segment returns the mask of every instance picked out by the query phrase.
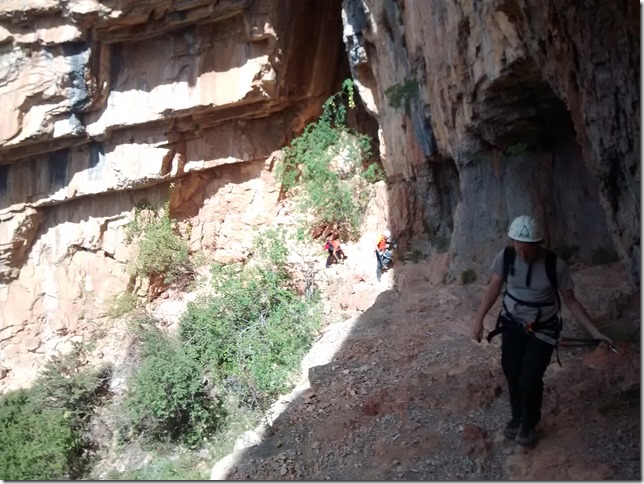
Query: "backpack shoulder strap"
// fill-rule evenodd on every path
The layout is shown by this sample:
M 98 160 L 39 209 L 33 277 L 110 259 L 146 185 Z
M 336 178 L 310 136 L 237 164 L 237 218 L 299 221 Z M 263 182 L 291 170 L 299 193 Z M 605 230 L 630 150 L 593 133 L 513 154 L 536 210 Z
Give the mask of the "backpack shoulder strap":
M 503 257 L 503 282 L 507 282 L 507 278 L 511 267 L 513 265 L 516 253 L 515 249 L 511 246 L 507 246 L 504 250 Z
M 555 292 L 557 303 L 559 310 L 561 309 L 561 305 L 560 298 L 558 290 L 558 284 L 556 267 L 557 263 L 557 257 L 556 253 L 546 248 L 545 257 L 545 263 L 546 273 L 550 283 L 553 288 Z
M 558 290 L 557 272 L 556 271 L 557 257 L 556 253 L 546 248 L 545 255 L 545 263 L 546 273 L 550 283 L 555 290 Z

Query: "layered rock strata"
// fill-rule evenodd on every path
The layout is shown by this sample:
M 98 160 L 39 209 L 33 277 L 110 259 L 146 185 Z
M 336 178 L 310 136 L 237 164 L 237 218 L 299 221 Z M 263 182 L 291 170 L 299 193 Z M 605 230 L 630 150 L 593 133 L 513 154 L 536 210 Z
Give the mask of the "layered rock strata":
M 243 258 L 258 227 L 270 225 L 278 213 L 278 189 L 273 178 L 274 154 L 320 112 L 322 102 L 336 89 L 349 70 L 342 54 L 340 3 L 260 0 L 81 1 L 2 2 L 0 6 L 0 98 L 3 111 L 0 138 L 0 364 L 9 370 L 5 384 L 27 383 L 46 356 L 101 328 L 96 318 L 105 312 L 111 298 L 132 284 L 128 269 L 133 254 L 125 242 L 125 225 L 132 219 L 134 205 L 144 202 L 160 207 L 169 199 L 171 215 L 183 221 L 192 251 L 210 248 L 222 262 Z

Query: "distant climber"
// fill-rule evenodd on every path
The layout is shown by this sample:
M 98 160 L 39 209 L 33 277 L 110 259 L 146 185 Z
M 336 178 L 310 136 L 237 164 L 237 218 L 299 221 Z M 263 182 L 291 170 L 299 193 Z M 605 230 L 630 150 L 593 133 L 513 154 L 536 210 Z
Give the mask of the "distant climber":
M 378 237 L 376 244 L 375 252 L 377 264 L 376 273 L 379 282 L 383 271 L 388 270 L 393 261 L 393 250 L 398 246 L 391 241 L 391 232 L 386 228 Z
M 326 261 L 326 268 L 330 267 L 334 263 L 343 262 L 347 258 L 342 247 L 338 234 L 329 233 L 326 238 L 325 248 L 329 254 Z
M 488 334 L 488 342 L 497 334 L 502 333 L 501 362 L 508 386 L 511 409 L 511 419 L 503 430 L 504 435 L 522 446 L 532 446 L 536 439 L 535 426 L 540 422 L 543 391 L 543 376 L 557 346 L 562 324 L 560 313 L 559 291 L 571 313 L 588 331 L 593 338 L 612 344 L 611 340 L 600 332 L 593 324 L 586 310 L 576 298 L 568 265 L 553 252 L 541 246 L 543 239 L 539 226 L 533 217 L 522 215 L 513 220 L 508 233 L 513 244 L 497 254 L 491 267 L 492 275 L 471 328 L 473 338 L 479 343 L 482 339 L 484 318 L 496 301 L 505 283 L 502 306 L 495 329 Z

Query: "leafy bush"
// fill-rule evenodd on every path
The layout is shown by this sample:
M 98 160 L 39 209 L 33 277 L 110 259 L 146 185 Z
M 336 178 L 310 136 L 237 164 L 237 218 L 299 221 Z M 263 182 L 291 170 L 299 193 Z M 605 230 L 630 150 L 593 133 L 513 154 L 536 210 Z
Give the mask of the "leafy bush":
M 107 316 L 112 319 L 116 319 L 136 309 L 138 301 L 136 294 L 126 293 L 121 295 L 115 296 L 108 302 Z
M 78 452 L 78 435 L 71 429 L 69 413 L 60 408 L 46 410 L 33 402 L 33 391 L 21 389 L 7 394 L 0 399 L 0 478 L 4 480 L 63 480 L 72 478 L 70 470 L 70 462 Z
M 286 247 L 280 233 L 269 230 L 255 241 L 252 260 L 247 265 L 212 266 L 213 286 L 218 292 L 207 299 L 189 304 L 179 326 L 179 337 L 192 347 L 204 365 L 210 366 L 215 374 L 237 392 L 242 392 L 249 403 L 261 404 L 288 387 L 288 375 L 299 365 L 301 358 L 312 342 L 313 331 L 319 322 L 319 313 L 313 303 L 298 296 L 294 289 L 289 288 L 292 279 L 285 267 Z
M 110 378 L 110 368 L 106 367 L 98 370 L 87 366 L 87 356 L 88 348 L 80 343 L 75 343 L 69 353 L 61 355 L 53 355 L 42 370 L 34 387 L 34 396 L 41 405 L 49 408 L 66 410 L 73 418 L 72 422 L 80 429 L 87 421 L 105 388 Z
M 469 268 L 464 270 L 461 273 L 461 283 L 464 284 L 469 284 L 475 282 L 477 278 L 477 274 L 476 273 L 473 269 Z
M 133 221 L 127 226 L 126 235 L 128 244 L 136 241 L 138 252 L 132 271 L 139 277 L 149 277 L 163 275 L 165 282 L 171 282 L 184 273 L 191 271 L 191 265 L 187 243 L 177 234 L 175 225 L 169 216 L 169 202 L 166 202 L 162 213 L 160 214 L 148 204 L 142 204 L 136 207 Z
M 362 177 L 370 183 L 374 183 L 385 180 L 385 174 L 381 167 L 375 163 L 371 163 L 362 173 Z
M 389 87 L 384 91 L 391 107 L 395 108 L 399 108 L 408 103 L 408 101 L 418 93 L 418 83 L 414 80 L 406 80 L 401 84 L 395 84 Z
M 103 387 L 107 380 L 107 370 L 97 371 L 86 366 L 86 348 L 77 343 L 69 354 L 54 356 L 46 365 L 31 389 L 12 392 L 0 399 L 0 477 L 9 480 L 37 480 L 80 479 L 87 472 L 95 445 L 87 436 L 88 424 Z
M 318 121 L 307 125 L 302 134 L 293 140 L 290 146 L 284 148 L 284 157 L 277 167 L 276 173 L 285 191 L 291 191 L 297 202 L 298 209 L 303 213 L 311 213 L 316 225 L 335 222 L 348 224 L 355 229 L 359 225 L 362 214 L 366 207 L 364 200 L 356 190 L 361 191 L 351 180 L 365 160 L 371 157 L 371 140 L 368 136 L 355 133 L 345 125 L 347 109 L 344 98 L 351 109 L 355 106 L 352 80 L 346 80 L 343 84 L 343 91 L 332 96 L 324 103 L 323 112 Z M 384 177 L 382 171 L 377 165 L 372 164 L 361 173 L 364 178 L 372 182 Z
M 180 441 L 190 444 L 194 444 L 215 432 L 225 416 L 220 401 L 210 396 L 205 385 L 202 368 L 190 349 L 150 324 L 141 327 L 141 336 L 143 340 L 140 365 L 129 381 L 129 391 L 123 403 L 127 425 L 135 431 L 144 435 L 144 439 L 150 441 Z

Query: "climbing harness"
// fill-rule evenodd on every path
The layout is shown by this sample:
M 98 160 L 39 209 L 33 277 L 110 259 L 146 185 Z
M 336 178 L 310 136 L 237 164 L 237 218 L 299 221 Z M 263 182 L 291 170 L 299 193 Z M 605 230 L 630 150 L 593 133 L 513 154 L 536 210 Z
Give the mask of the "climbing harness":
M 499 314 L 495 328 L 486 336 L 489 343 L 492 338 L 504 331 L 508 323 L 520 325 L 527 334 L 543 341 L 555 347 L 557 362 L 561 367 L 558 348 L 558 341 L 563 325 L 561 314 L 561 305 L 556 274 L 556 254 L 548 249 L 545 250 L 545 262 L 546 274 L 555 294 L 555 301 L 542 303 L 535 303 L 519 299 L 508 291 L 507 284 L 508 275 L 514 275 L 514 262 L 516 255 L 515 249 L 510 246 L 504 249 L 503 258 L 503 281 L 506 285 L 502 300 L 502 309 Z M 517 318 L 512 315 L 505 304 L 505 295 L 519 304 L 528 307 L 537 309 L 537 315 L 534 321 L 528 321 Z M 557 309 L 556 315 L 546 321 L 541 321 L 541 309 L 545 307 L 554 306 L 556 303 Z M 530 288 L 532 272 L 532 264 L 530 264 L 526 276 L 526 286 Z

